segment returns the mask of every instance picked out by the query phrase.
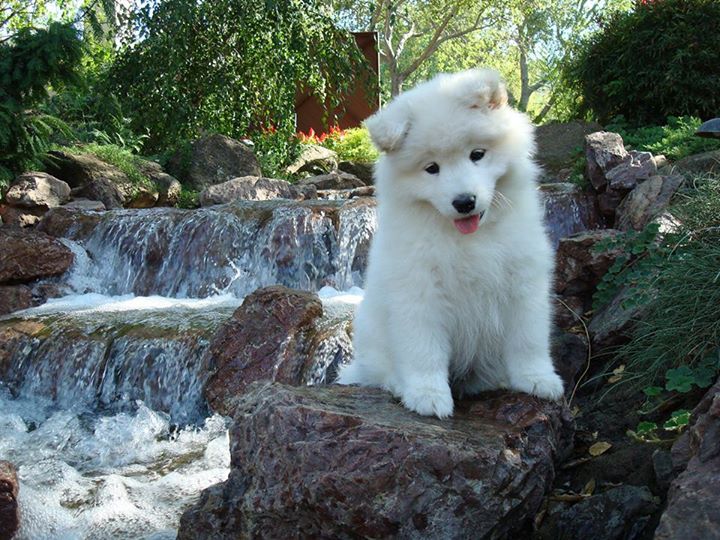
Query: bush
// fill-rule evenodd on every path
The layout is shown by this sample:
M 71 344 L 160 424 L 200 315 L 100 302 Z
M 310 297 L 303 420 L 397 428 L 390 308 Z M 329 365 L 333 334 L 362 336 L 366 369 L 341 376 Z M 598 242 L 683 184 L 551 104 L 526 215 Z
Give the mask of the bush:
M 717 361 L 720 344 L 720 218 L 720 176 L 705 176 L 694 179 L 697 187 L 677 196 L 680 200 L 673 205 L 672 212 L 680 224 L 676 231 L 658 238 L 656 242 L 645 242 L 646 251 L 635 255 L 627 267 L 610 276 L 611 280 L 622 286 L 618 275 L 625 275 L 627 284 L 633 283 L 633 295 L 646 305 L 641 320 L 637 320 L 631 341 L 617 350 L 617 358 L 626 364 L 625 372 L 638 383 L 646 383 L 678 366 L 702 366 L 704 370 L 710 361 L 716 371 L 720 366 Z M 631 243 L 636 247 L 640 245 L 635 236 Z M 638 264 L 650 260 L 652 264 Z
M 376 161 L 378 157 L 378 153 L 371 141 L 368 131 L 364 128 L 352 128 L 345 130 L 337 130 L 331 131 L 329 135 L 321 144 L 337 153 L 340 160 L 367 163 L 372 163 Z
M 720 2 L 716 0 L 648 0 L 637 4 L 632 12 L 616 14 L 602 30 L 585 43 L 576 60 L 566 73 L 569 85 L 579 88 L 582 95 L 581 112 L 591 111 L 603 124 L 621 114 L 633 125 L 660 124 L 669 116 L 693 116 L 705 119 L 715 117 L 720 109 Z
M 690 155 L 720 148 L 720 140 L 697 137 L 695 133 L 702 121 L 694 117 L 669 117 L 665 126 L 646 126 L 638 128 L 631 128 L 623 117 L 615 119 L 611 124 L 606 126 L 607 130 L 619 133 L 623 138 L 625 144 L 637 150 L 648 151 L 654 154 L 662 154 L 673 161 L 681 159 Z
M 266 177 L 277 178 L 287 178 L 286 168 L 300 155 L 301 149 L 300 143 L 296 137 L 273 129 L 267 129 L 258 132 L 252 136 L 252 140 L 255 145 L 254 150 L 260 164 L 261 170 Z

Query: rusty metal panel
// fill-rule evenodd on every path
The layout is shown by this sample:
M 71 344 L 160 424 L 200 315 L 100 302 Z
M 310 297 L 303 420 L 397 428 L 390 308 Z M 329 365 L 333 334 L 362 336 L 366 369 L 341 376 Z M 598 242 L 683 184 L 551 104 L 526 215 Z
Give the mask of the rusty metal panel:
M 343 129 L 360 126 L 361 122 L 378 110 L 380 104 L 379 89 L 379 58 L 376 32 L 358 32 L 353 34 L 358 46 L 367 60 L 368 69 L 366 73 L 356 74 L 353 93 L 342 97 L 342 102 L 339 108 L 328 111 L 328 107 L 322 104 L 308 92 L 299 92 L 296 101 L 295 109 L 296 115 L 296 128 L 298 132 L 308 133 L 311 128 L 318 134 L 328 131 L 329 126 L 336 125 Z

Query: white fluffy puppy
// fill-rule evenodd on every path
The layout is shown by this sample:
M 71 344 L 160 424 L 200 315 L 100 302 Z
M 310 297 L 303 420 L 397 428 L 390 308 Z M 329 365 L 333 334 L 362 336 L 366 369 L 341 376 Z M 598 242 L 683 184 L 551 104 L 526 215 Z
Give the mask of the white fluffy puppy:
M 339 383 L 381 386 L 399 397 L 405 406 L 423 415 L 450 416 L 454 410 L 451 388 L 460 396 L 495 388 L 508 388 L 555 400 L 563 395 L 563 383 L 555 371 L 549 354 L 550 292 L 554 256 L 544 228 L 542 208 L 535 182 L 538 170 L 531 157 L 534 151 L 533 127 L 526 116 L 508 107 L 506 90 L 496 71 L 471 70 L 455 74 L 441 75 L 404 93 L 365 122 L 373 142 L 383 152 L 375 170 L 378 205 L 378 230 L 371 247 L 366 282 L 366 294 L 354 322 L 354 360 L 340 371 Z

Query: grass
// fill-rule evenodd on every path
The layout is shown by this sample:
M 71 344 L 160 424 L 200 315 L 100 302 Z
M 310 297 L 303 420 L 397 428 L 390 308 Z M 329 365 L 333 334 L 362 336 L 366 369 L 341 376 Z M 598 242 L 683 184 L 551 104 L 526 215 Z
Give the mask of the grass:
M 140 171 L 140 165 L 143 160 L 129 150 L 113 144 L 103 144 L 92 143 L 79 146 L 62 147 L 57 149 L 73 154 L 91 154 L 99 159 L 120 169 L 128 178 L 133 185 L 137 187 L 143 187 L 151 189 L 155 188 L 153 182 L 145 175 Z
M 695 133 L 701 123 L 700 119 L 692 117 L 669 117 L 666 126 L 656 126 L 630 127 L 621 116 L 611 124 L 606 126 L 606 130 L 616 132 L 621 135 L 626 146 L 639 151 L 648 151 L 654 154 L 662 154 L 672 161 L 676 161 L 693 154 L 720 149 L 720 140 L 697 137 Z
M 681 224 L 678 230 L 662 239 L 667 253 L 656 269 L 639 285 L 649 292 L 649 301 L 641 319 L 637 321 L 631 341 L 617 350 L 617 356 L 626 366 L 626 372 L 640 384 L 646 384 L 672 368 L 685 365 L 695 366 L 715 357 L 720 346 L 720 175 L 706 175 L 695 178 L 695 186 L 679 196 L 671 211 Z

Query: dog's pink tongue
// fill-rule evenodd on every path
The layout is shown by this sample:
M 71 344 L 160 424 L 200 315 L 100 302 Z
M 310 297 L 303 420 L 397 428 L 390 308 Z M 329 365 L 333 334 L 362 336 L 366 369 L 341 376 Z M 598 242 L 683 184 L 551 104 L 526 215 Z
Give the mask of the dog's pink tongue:
M 458 231 L 463 234 L 469 234 L 473 233 L 478 229 L 480 218 L 477 214 L 469 217 L 454 220 L 454 224 Z

